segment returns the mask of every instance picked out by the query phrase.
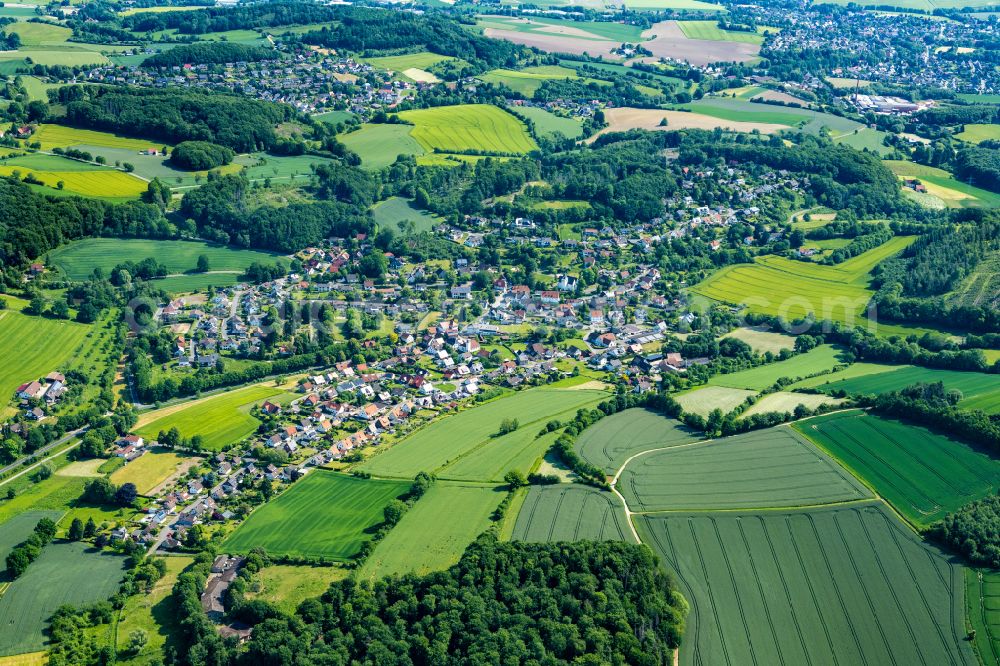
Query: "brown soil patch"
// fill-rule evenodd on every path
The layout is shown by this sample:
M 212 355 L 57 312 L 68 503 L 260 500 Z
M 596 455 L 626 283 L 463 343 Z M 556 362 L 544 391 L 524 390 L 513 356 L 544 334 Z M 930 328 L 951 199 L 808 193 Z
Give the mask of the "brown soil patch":
M 566 35 L 544 33 L 540 32 L 520 32 L 512 30 L 503 30 L 487 27 L 484 31 L 485 36 L 508 41 L 526 46 L 533 47 L 549 53 L 562 53 L 578 55 L 587 54 L 594 56 L 602 55 L 607 59 L 621 59 L 611 53 L 611 49 L 620 45 L 616 42 L 605 40 L 583 39 Z
M 632 129 L 663 130 L 692 129 L 704 129 L 711 130 L 717 128 L 741 132 L 750 132 L 755 129 L 767 134 L 789 129 L 785 125 L 742 121 L 730 121 L 690 112 L 650 109 L 641 109 L 626 107 L 604 109 L 604 114 L 609 126 L 590 139 L 589 141 L 604 133 L 624 131 Z M 665 128 L 658 125 L 663 118 L 667 119 L 668 124 Z
M 695 66 L 702 66 L 717 62 L 746 62 L 759 56 L 760 45 L 746 43 L 688 39 L 676 22 L 671 20 L 657 23 L 642 33 L 643 38 L 651 39 L 641 44 L 657 57 L 671 58 L 680 61 L 685 61 Z
M 804 100 L 785 92 L 767 89 L 760 93 L 751 97 L 751 101 L 765 100 L 804 105 L 809 104 Z

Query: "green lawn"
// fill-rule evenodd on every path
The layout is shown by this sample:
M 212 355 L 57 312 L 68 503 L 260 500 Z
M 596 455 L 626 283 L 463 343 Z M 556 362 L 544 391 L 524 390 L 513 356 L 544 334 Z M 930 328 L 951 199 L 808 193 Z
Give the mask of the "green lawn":
M 763 44 L 763 35 L 753 32 L 724 30 L 718 26 L 718 20 L 706 20 L 704 21 L 678 21 L 678 24 L 685 36 L 689 39 L 738 42 L 756 44 Z
M 913 241 L 915 237 L 895 237 L 887 243 L 837 265 L 828 266 L 770 255 L 756 258 L 753 264 L 742 264 L 725 267 L 692 288 L 695 293 L 717 301 L 746 305 L 750 312 L 782 316 L 787 319 L 798 318 L 812 312 L 817 318 L 856 324 L 864 323 L 861 316 L 872 294 L 869 287 L 870 271 L 885 259 L 898 253 Z
M 346 147 L 360 156 L 364 167 L 370 169 L 380 169 L 393 163 L 399 155 L 422 155 L 426 151 L 411 135 L 412 126 L 399 124 L 366 124 L 356 131 L 339 135 L 338 138 Z
M 399 114 L 400 119 L 413 124 L 411 135 L 427 152 L 461 152 L 473 150 L 489 153 L 525 153 L 538 149 L 521 121 L 500 108 L 484 104 L 470 104 L 404 111 Z
M 44 632 L 51 614 L 64 604 L 85 605 L 106 599 L 115 593 L 124 574 L 125 558 L 112 554 L 96 552 L 85 542 L 55 542 L 45 547 L 39 556 L 18 579 L 13 582 L 0 599 L 0 656 L 42 650 L 47 642 Z
M 562 117 L 546 110 L 536 107 L 518 107 L 515 112 L 533 121 L 536 135 L 552 138 L 557 134 L 561 134 L 567 138 L 579 138 L 583 133 L 582 123 L 576 119 Z
M 782 349 L 794 350 L 795 337 L 787 334 L 769 331 L 763 331 L 751 328 L 737 328 L 722 337 L 729 338 L 734 338 L 746 343 L 756 352 L 762 354 L 768 352 L 778 354 Z
M 992 493 L 1000 486 L 1000 461 L 954 438 L 920 427 L 855 411 L 827 415 L 796 423 L 793 427 L 833 456 L 873 488 L 911 522 L 920 527 L 925 527 L 965 505 Z
M 763 390 L 770 387 L 780 378 L 800 379 L 824 371 L 830 370 L 842 361 L 842 351 L 831 345 L 823 345 L 804 353 L 798 354 L 784 361 L 763 365 L 750 369 L 728 374 L 715 375 L 708 380 L 710 385 L 752 390 Z
M 406 235 L 431 231 L 441 221 L 438 217 L 416 208 L 406 199 L 399 197 L 392 197 L 374 205 L 372 211 L 374 219 L 381 229 L 391 229 L 397 233 Z
M 157 413 L 144 414 L 135 432 L 148 439 L 156 439 L 158 432 L 177 427 L 183 437 L 188 438 L 201 434 L 206 449 L 219 450 L 242 439 L 255 431 L 260 422 L 249 413 L 252 406 L 284 393 L 281 389 L 258 385 L 225 392 L 206 398 L 165 408 Z
M 853 132 L 846 133 L 835 138 L 835 143 L 848 145 L 862 151 L 866 149 L 881 156 L 889 155 L 893 153 L 893 149 L 885 145 L 884 140 L 887 135 L 886 132 L 865 127 Z
M 517 516 L 512 536 L 513 540 L 536 542 L 591 540 L 616 540 L 634 542 L 634 538 L 628 526 L 621 500 L 612 493 L 577 484 L 558 484 L 546 486 L 531 486 Z
M 164 449 L 153 449 L 117 470 L 109 477 L 114 484 L 132 483 L 136 486 L 139 494 L 147 494 L 172 475 L 183 462 L 194 459 L 190 456 Z
M 420 575 L 445 569 L 457 562 L 468 545 L 491 524 L 490 516 L 505 496 L 507 488 L 439 481 L 404 515 L 398 525 L 380 542 L 359 573 L 361 579 L 413 573 Z
M 269 554 L 327 558 L 335 560 L 348 560 L 359 552 L 364 541 L 369 540 L 371 528 L 383 522 L 383 508 L 392 500 L 406 493 L 412 481 L 394 481 L 358 478 L 341 474 L 315 470 L 275 499 L 254 511 L 225 542 L 224 548 L 232 552 L 245 552 L 255 547 L 263 547 Z
M 294 613 L 299 604 L 306 599 L 319 596 L 325 592 L 331 583 L 344 579 L 352 572 L 344 567 L 296 565 L 284 565 L 274 564 L 261 570 L 256 577 L 260 584 L 260 590 L 256 592 L 250 591 L 246 597 L 253 599 L 261 599 L 277 605 L 280 609 L 290 614 Z
M 375 68 L 387 70 L 401 71 L 413 68 L 425 70 L 429 67 L 438 63 L 455 60 L 453 57 L 440 55 L 426 51 L 416 53 L 393 56 L 362 58 L 361 60 Z
M 707 417 L 714 409 L 719 409 L 724 413 L 728 413 L 745 402 L 748 397 L 756 394 L 756 391 L 720 386 L 706 385 L 674 395 L 674 397 L 686 413 L 692 413 Z
M 901 524 L 880 502 L 857 506 L 784 511 L 693 514 L 673 513 L 641 516 L 636 522 L 641 538 L 660 555 L 666 568 L 678 578 L 682 593 L 691 606 L 679 662 L 684 666 L 700 664 L 945 664 L 973 666 L 977 663 L 965 636 L 962 569 Z
M 86 341 L 86 336 L 96 327 L 75 322 L 23 314 L 21 310 L 28 304 L 24 301 L 5 294 L 0 296 L 8 305 L 8 310 L 0 310 L 0 356 L 3 360 L 0 364 L 0 407 L 13 398 L 13 393 L 20 384 L 36 380 L 56 370 L 66 370 L 77 355 L 77 351 Z
M 798 507 L 864 499 L 872 495 L 863 485 L 817 448 L 788 427 L 777 427 L 748 433 L 692 446 L 654 452 L 636 459 L 626 467 L 620 477 L 618 488 L 633 511 L 691 510 Z
M 962 392 L 963 400 L 958 404 L 965 409 L 980 409 L 990 414 L 1000 413 L 1000 375 L 972 372 L 967 372 L 933 369 L 911 366 L 878 366 L 887 371 L 873 372 L 854 377 L 837 378 L 831 375 L 830 382 L 818 385 L 814 388 L 827 392 L 843 391 L 850 395 L 866 394 L 873 395 L 899 390 L 916 383 L 924 383 L 943 382 L 947 389 L 956 389 Z
M 460 457 L 475 454 L 481 447 L 490 447 L 491 455 L 482 456 L 482 473 L 488 474 L 495 457 L 507 458 L 509 451 L 496 443 L 503 438 L 495 438 L 504 419 L 517 418 L 521 428 L 533 435 L 554 415 L 579 408 L 608 397 L 604 391 L 536 388 L 515 393 L 511 396 L 492 401 L 437 420 L 362 464 L 360 468 L 377 476 L 411 478 L 421 471 L 433 472 L 457 462 Z
M 15 546 L 21 543 L 31 535 L 38 522 L 45 517 L 57 522 L 62 514 L 58 511 L 26 511 L 11 518 L 0 525 L 0 562 L 4 562 L 0 581 L 6 580 L 6 574 L 5 561 L 7 556 Z
M 495 85 L 503 85 L 512 90 L 528 97 L 532 96 L 546 80 L 554 80 L 575 79 L 579 78 L 575 70 L 564 67 L 548 65 L 549 66 L 528 67 L 520 70 L 498 69 L 487 72 L 479 77 L 482 81 Z
M 701 440 L 700 434 L 685 427 L 678 421 L 670 419 L 645 409 L 638 408 L 626 410 L 604 418 L 588 428 L 578 437 L 575 448 L 581 458 L 613 475 L 629 457 L 642 451 L 688 444 Z
M 165 265 L 170 273 L 183 273 L 196 269 L 198 257 L 204 254 L 208 259 L 210 272 L 221 271 L 233 273 L 233 280 L 253 262 L 273 264 L 281 255 L 258 251 L 238 249 L 192 241 L 96 238 L 73 241 L 48 253 L 48 261 L 70 280 L 81 281 L 88 279 L 96 268 L 100 268 L 108 276 L 116 264 L 127 260 L 136 261 L 150 257 Z M 211 278 L 202 275 L 192 276 L 209 282 L 220 277 Z
M 72 35 L 72 29 L 65 27 L 46 23 L 18 22 L 9 25 L 4 28 L 6 34 L 17 34 L 22 46 L 46 46 L 62 44 Z

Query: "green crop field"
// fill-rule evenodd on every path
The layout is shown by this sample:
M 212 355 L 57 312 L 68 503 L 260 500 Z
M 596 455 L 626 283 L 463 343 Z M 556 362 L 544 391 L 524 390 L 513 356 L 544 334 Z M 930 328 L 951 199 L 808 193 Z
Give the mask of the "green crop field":
M 633 511 L 730 509 L 807 506 L 864 499 L 872 495 L 863 485 L 821 451 L 790 428 L 782 426 L 748 433 L 692 446 L 653 452 L 636 459 L 627 466 L 620 476 L 619 489 Z
M 460 457 L 472 454 L 482 447 L 492 447 L 500 457 L 508 452 L 495 444 L 504 437 L 495 437 L 504 418 L 519 419 L 520 428 L 511 435 L 516 435 L 523 429 L 535 435 L 545 423 L 559 413 L 575 410 L 607 398 L 608 394 L 602 391 L 588 390 L 536 388 L 518 392 L 510 396 L 486 403 L 436 421 L 362 464 L 359 468 L 377 476 L 411 478 L 421 471 L 433 472 L 450 464 L 455 464 Z M 493 456 L 483 456 L 483 463 L 492 463 Z M 489 475 L 488 465 L 484 465 L 482 472 Z
M 673 396 L 685 412 L 707 416 L 715 409 L 719 409 L 724 413 L 728 413 L 743 403 L 750 396 L 755 395 L 756 391 L 718 386 L 704 386 L 682 392 Z
M 390 165 L 401 155 L 422 155 L 426 151 L 411 134 L 413 126 L 398 124 L 366 124 L 356 131 L 338 135 L 338 139 L 349 149 L 360 156 L 364 167 L 370 169 L 379 169 Z
M 836 405 L 843 401 L 822 394 L 800 393 L 784 391 L 778 391 L 764 395 L 738 417 L 745 418 L 756 414 L 769 413 L 787 413 L 794 414 L 794 410 L 799 406 L 814 409 L 822 405 Z
M 633 10 L 641 10 L 645 9 L 656 10 L 671 10 L 700 11 L 716 13 L 724 13 L 728 11 L 722 6 L 698 0 L 624 0 L 624 6 Z
M 353 118 L 355 114 L 348 111 L 340 110 L 334 110 L 314 115 L 312 119 L 322 122 L 332 124 L 342 123 Z
M 990 414 L 1000 413 L 1000 376 L 993 374 L 932 369 L 910 366 L 876 366 L 880 369 L 889 368 L 885 371 L 869 373 L 854 377 L 847 377 L 834 381 L 835 376 L 829 376 L 830 381 L 814 387 L 825 392 L 843 391 L 850 395 L 868 394 L 873 395 L 899 390 L 916 383 L 924 383 L 943 382 L 947 389 L 956 389 L 962 392 L 963 400 L 958 404 L 965 409 L 980 409 Z
M 554 34 L 562 34 L 573 39 L 584 40 L 606 40 L 635 43 L 643 41 L 642 34 L 643 30 L 640 26 L 614 21 L 579 21 L 568 19 L 537 17 L 511 17 L 495 15 L 478 16 L 477 26 L 481 28 L 490 28 L 502 30 L 549 35 Z
M 744 31 L 735 31 L 720 29 L 716 20 L 707 20 L 703 21 L 678 21 L 677 23 L 686 37 L 690 39 L 739 42 L 755 44 L 762 44 L 764 38 L 762 34 Z
M 577 440 L 576 451 L 586 461 L 605 470 L 609 474 L 614 474 L 629 457 L 642 451 L 688 444 L 700 440 L 700 434 L 687 428 L 677 421 L 648 410 L 636 408 L 605 417 L 581 433 Z
M 255 510 L 224 543 L 224 548 L 231 552 L 246 552 L 255 547 L 263 547 L 269 554 L 327 558 L 346 561 L 359 552 L 370 528 L 383 522 L 383 508 L 392 500 L 406 493 L 412 481 L 395 481 L 358 478 L 341 474 L 317 470 L 310 473 L 277 498 Z
M 29 537 L 40 519 L 47 518 L 57 522 L 61 516 L 61 512 L 55 511 L 27 511 L 16 515 L 0 525 L 0 562 L 5 563 L 6 557 L 14 547 Z M 6 571 L 0 568 L 0 574 Z
M 742 666 L 748 664 L 923 664 L 975 666 L 976 660 L 965 638 L 962 568 L 924 543 L 878 502 L 856 506 L 799 511 L 645 515 L 636 520 L 641 539 L 662 556 L 666 568 L 675 574 L 691 607 L 679 662 L 685 666 L 702 664 Z
M 835 143 L 849 145 L 858 150 L 862 151 L 866 149 L 880 156 L 886 156 L 894 153 L 893 149 L 883 143 L 888 133 L 878 130 L 866 127 L 853 132 L 846 133 L 836 137 Z
M 723 97 L 707 97 L 679 107 L 724 120 L 781 124 L 791 127 L 799 127 L 807 133 L 818 134 L 823 127 L 828 128 L 834 137 L 853 132 L 864 127 L 861 123 L 830 114 L 800 108 L 777 106 Z
M 951 208 L 982 207 L 1000 207 L 1000 195 L 974 186 L 955 179 L 952 174 L 945 170 L 902 160 L 887 160 L 882 162 L 900 178 L 917 178 L 926 186 L 927 194 L 940 200 L 944 206 Z M 904 188 L 904 193 L 913 192 L 908 188 Z
M 0 52 L 0 75 L 6 75 L 13 76 L 24 70 L 32 71 L 34 65 L 56 66 L 61 65 L 68 67 L 104 65 L 110 62 L 108 58 L 100 53 L 77 46 L 61 45 L 47 46 L 23 47 L 15 51 Z
M 848 379 L 895 370 L 908 366 L 900 366 L 872 363 L 854 363 L 843 369 L 835 372 L 801 380 L 792 384 L 787 387 L 791 390 L 816 388 L 826 384 Z
M 378 545 L 362 567 L 359 578 L 365 580 L 374 577 L 412 573 L 419 575 L 446 569 L 457 562 L 468 545 L 491 525 L 491 516 L 506 494 L 506 488 L 438 481 L 404 516 L 396 526 Z
M 233 273 L 234 279 L 254 262 L 273 264 L 280 255 L 250 250 L 241 250 L 194 241 L 94 238 L 71 242 L 48 253 L 48 261 L 63 275 L 70 280 L 81 281 L 88 279 L 98 267 L 107 275 L 118 264 L 126 260 L 138 261 L 151 256 L 165 266 L 171 274 L 188 272 L 196 268 L 198 257 L 204 255 L 209 259 L 209 271 L 223 271 Z
M 970 628 L 977 632 L 973 645 L 984 666 L 1000 666 L 1000 572 L 965 568 L 967 617 Z
M 521 121 L 500 108 L 484 104 L 470 104 L 404 111 L 398 114 L 401 119 L 414 125 L 411 135 L 427 152 L 462 152 L 472 150 L 494 153 L 526 153 L 538 148 Z
M 205 449 L 218 450 L 253 433 L 260 422 L 249 413 L 252 406 L 284 393 L 280 388 L 254 385 L 186 403 L 182 403 L 143 415 L 135 432 L 148 439 L 156 439 L 158 432 L 177 427 L 183 437 L 202 435 Z
M 49 188 L 83 196 L 116 199 L 137 198 L 148 189 L 147 183 L 133 175 L 113 169 L 75 170 L 62 172 L 48 171 L 38 171 L 22 167 L 3 165 L 0 169 L 0 176 L 11 176 L 19 173 L 21 178 L 30 175 Z
M 621 501 L 612 493 L 577 484 L 557 484 L 546 486 L 532 486 L 529 491 L 517 517 L 512 537 L 513 540 L 537 542 L 592 540 L 616 540 L 634 542 Z
M 375 68 L 387 70 L 402 71 L 413 68 L 426 70 L 430 66 L 443 62 L 455 60 L 453 57 L 440 55 L 424 51 L 416 53 L 394 56 L 364 58 L 360 59 Z
M 805 109 L 752 102 L 726 97 L 706 97 L 678 107 L 724 120 L 765 123 L 775 123 L 792 127 L 798 127 L 811 134 L 818 134 L 823 127 L 827 128 L 834 137 L 865 127 L 860 123 L 827 113 Z
M 788 319 L 802 317 L 811 312 L 819 318 L 848 323 L 862 323 L 861 316 L 873 291 L 868 288 L 871 270 L 883 260 L 900 252 L 913 241 L 914 237 L 896 237 L 886 243 L 835 266 L 827 266 L 770 255 L 756 258 L 753 265 L 740 264 L 723 268 L 692 288 L 695 293 L 725 303 L 746 305 L 750 312 L 782 316 Z
M 147 494 L 176 472 L 179 466 L 186 461 L 199 460 L 190 456 L 164 449 L 155 449 L 148 452 L 115 471 L 110 477 L 111 481 L 118 485 L 125 483 L 133 483 L 137 488 L 139 494 Z
M 925 527 L 964 505 L 990 494 L 1000 487 L 1000 462 L 956 439 L 916 426 L 855 411 L 825 415 L 796 423 L 793 427 L 837 459 L 872 487 L 912 523 Z
M 75 357 L 77 348 L 84 343 L 88 333 L 94 330 L 93 326 L 70 321 L 27 315 L 21 312 L 28 302 L 6 295 L 0 295 L 7 303 L 9 309 L 0 311 L 0 353 L 3 357 L 0 367 L 0 406 L 13 398 L 13 392 L 20 384 L 38 379 L 53 371 L 67 369 L 67 364 Z
M 381 229 L 391 229 L 397 233 L 406 235 L 431 231 L 442 220 L 431 214 L 417 209 L 406 199 L 399 197 L 393 197 L 378 203 L 372 208 L 373 218 Z
M 17 34 L 22 46 L 46 46 L 62 44 L 72 35 L 72 29 L 47 23 L 17 22 L 4 27 L 5 34 Z
M 576 71 L 565 67 L 549 66 L 528 67 L 521 70 L 495 69 L 478 77 L 484 82 L 496 85 L 503 85 L 518 93 L 530 97 L 539 89 L 544 81 L 550 80 L 577 79 Z
M 42 650 L 47 642 L 44 632 L 51 614 L 64 604 L 80 606 L 107 599 L 116 592 L 124 573 L 125 558 L 113 554 L 94 552 L 89 544 L 82 542 L 56 542 L 45 547 L 39 556 L 20 577 L 15 580 L 0 598 L 0 656 Z
M 75 172 L 110 171 L 108 167 L 58 156 L 38 153 L 29 153 L 27 154 L 0 159 L 0 166 L 21 167 L 23 172 L 26 170 L 37 171 Z
M 755 352 L 763 354 L 769 352 L 776 354 L 785 349 L 794 350 L 795 337 L 787 334 L 742 327 L 727 333 L 722 337 L 737 339 L 749 345 Z
M 821 345 L 807 352 L 795 355 L 786 360 L 732 373 L 715 375 L 708 380 L 710 385 L 753 390 L 763 390 L 772 386 L 780 378 L 800 379 L 821 372 L 830 370 L 840 363 L 843 363 L 841 350 L 831 345 Z
M 492 438 L 437 470 L 438 478 L 463 481 L 500 482 L 508 471 L 515 469 L 527 475 L 542 458 L 558 436 L 558 431 L 539 436 L 535 428 L 529 427 L 498 437 Z M 562 412 L 550 414 L 550 419 L 568 421 L 576 414 L 576 408 Z
M 125 137 L 105 132 L 67 127 L 62 125 L 50 124 L 41 124 L 31 138 L 32 142 L 39 142 L 43 150 L 50 150 L 56 147 L 65 148 L 83 145 L 100 147 L 129 149 L 137 152 L 153 148 L 161 149 L 164 144 L 153 141 Z
M 536 135 L 550 138 L 554 138 L 557 133 L 569 138 L 579 138 L 583 133 L 582 123 L 576 119 L 562 117 L 539 107 L 517 107 L 516 112 L 520 115 L 531 120 L 534 124 Z

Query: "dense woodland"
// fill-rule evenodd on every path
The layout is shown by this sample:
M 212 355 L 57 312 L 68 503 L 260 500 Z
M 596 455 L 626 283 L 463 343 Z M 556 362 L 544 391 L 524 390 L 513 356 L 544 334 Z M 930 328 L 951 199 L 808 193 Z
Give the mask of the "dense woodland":
M 952 550 L 961 555 L 974 565 L 996 568 L 1000 566 L 1000 495 L 994 495 L 968 505 L 956 512 L 948 515 L 939 523 L 932 528 L 930 535 Z
M 220 41 L 218 42 L 206 42 L 177 46 L 171 49 L 159 52 L 145 59 L 142 64 L 145 67 L 177 67 L 187 64 L 218 64 L 245 61 L 250 62 L 279 59 L 279 55 L 275 50 L 268 48 Z
M 250 641 L 240 648 L 222 640 L 202 612 L 199 599 L 208 563 L 180 576 L 172 594 L 179 611 L 181 642 L 176 663 L 180 666 L 245 664 L 274 665 L 297 663 L 369 663 L 460 664 L 515 663 L 662 666 L 668 664 L 683 632 L 686 605 L 648 547 L 615 542 L 594 542 L 543 544 L 503 543 L 486 534 L 470 546 L 458 564 L 442 572 L 360 582 L 350 579 L 333 585 L 321 598 L 304 601 L 290 618 L 266 602 L 254 601 L 244 606 L 241 616 L 255 627 Z
M 193 90 L 160 90 L 119 87 L 105 87 L 72 85 L 51 91 L 50 99 L 67 106 L 63 122 L 75 127 L 107 131 L 169 143 L 185 141 L 210 141 L 239 152 L 249 152 L 268 149 L 276 143 L 274 126 L 295 116 L 294 110 L 288 106 L 226 94 L 214 94 Z
M 0 219 L 0 265 L 15 271 L 54 248 L 70 240 L 101 235 L 159 237 L 171 234 L 171 228 L 158 208 L 139 202 L 113 204 L 98 200 L 72 197 L 53 199 L 35 193 L 27 186 L 11 178 L 2 178 L 0 182 L 0 207 L 5 213 Z M 6 278 L 13 279 L 15 275 L 11 274 Z

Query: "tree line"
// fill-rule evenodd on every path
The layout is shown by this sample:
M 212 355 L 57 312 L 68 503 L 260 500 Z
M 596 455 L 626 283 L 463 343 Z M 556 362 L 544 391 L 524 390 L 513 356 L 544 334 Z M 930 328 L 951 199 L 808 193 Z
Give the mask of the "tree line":
M 549 544 L 501 543 L 488 533 L 469 546 L 461 560 L 448 570 L 420 576 L 411 574 L 370 581 L 351 578 L 333 584 L 321 597 L 304 601 L 291 617 L 269 603 L 258 600 L 243 608 L 242 618 L 255 628 L 249 641 L 242 645 L 221 639 L 201 609 L 199 597 L 212 559 L 202 556 L 194 569 L 181 574 L 172 592 L 179 622 L 177 666 L 211 663 L 220 666 L 241 664 L 344 663 L 498 663 L 503 660 L 519 663 L 578 664 L 628 663 L 638 666 L 659 666 L 669 663 L 683 633 L 687 605 L 648 547 L 610 541 Z
M 171 143 L 186 141 L 209 141 L 239 152 L 266 150 L 276 143 L 275 126 L 296 116 L 290 106 L 228 94 L 191 89 L 179 90 L 146 89 L 121 86 L 92 86 L 70 85 L 50 91 L 50 101 L 66 105 L 66 112 L 62 121 L 71 126 L 117 133 Z

